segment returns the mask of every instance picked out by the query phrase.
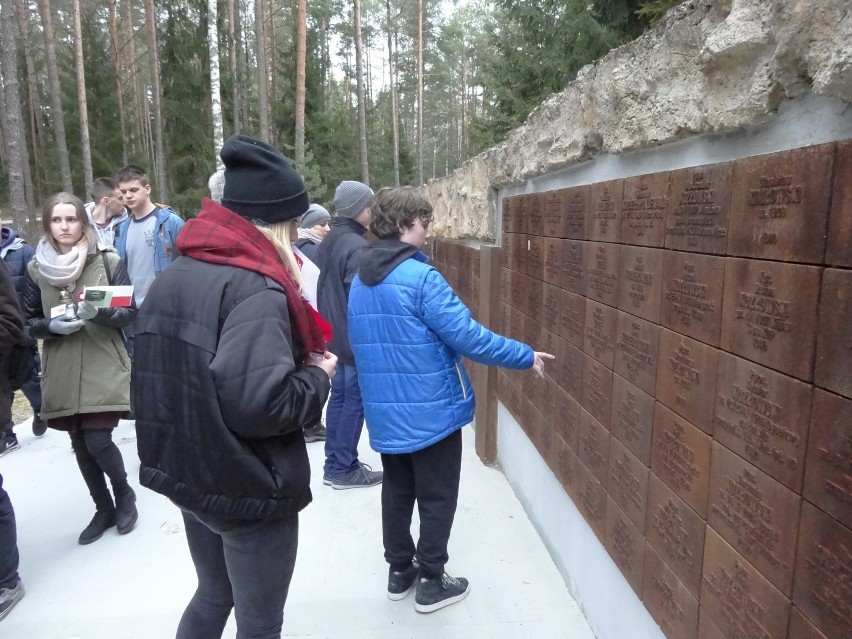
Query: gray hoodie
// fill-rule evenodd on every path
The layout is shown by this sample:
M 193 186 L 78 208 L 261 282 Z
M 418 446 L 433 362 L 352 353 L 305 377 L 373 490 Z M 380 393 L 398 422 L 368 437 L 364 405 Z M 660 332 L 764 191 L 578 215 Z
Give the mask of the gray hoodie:
M 92 213 L 95 206 L 95 202 L 85 203 L 85 209 L 96 233 L 98 243 L 107 247 L 115 247 L 115 238 L 118 231 L 116 228 L 119 224 L 128 218 L 128 214 L 125 208 L 121 215 L 109 219 L 107 228 L 102 228 L 96 223 L 92 217 Z

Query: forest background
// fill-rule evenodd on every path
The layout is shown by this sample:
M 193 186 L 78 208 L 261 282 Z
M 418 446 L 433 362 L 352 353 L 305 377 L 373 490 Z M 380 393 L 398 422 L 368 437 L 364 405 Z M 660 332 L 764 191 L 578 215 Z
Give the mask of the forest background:
M 339 181 L 356 178 L 375 187 L 419 183 L 449 174 L 469 158 L 498 143 L 550 94 L 562 90 L 581 68 L 654 25 L 677 0 L 160 0 L 0 0 L 0 207 L 29 240 L 40 234 L 39 205 L 51 193 L 64 189 L 88 200 L 88 184 L 130 162 L 146 168 L 153 183 L 153 200 L 169 204 L 187 218 L 196 213 L 218 159 L 222 139 L 237 131 L 265 139 L 292 157 L 310 189 L 311 201 L 328 204 Z

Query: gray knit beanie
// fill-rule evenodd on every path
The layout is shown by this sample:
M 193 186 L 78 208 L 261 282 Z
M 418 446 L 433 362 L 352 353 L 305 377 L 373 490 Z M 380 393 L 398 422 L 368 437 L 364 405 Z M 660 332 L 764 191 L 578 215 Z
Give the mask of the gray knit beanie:
M 342 181 L 336 189 L 333 204 L 337 215 L 342 217 L 353 218 L 356 216 L 368 206 L 374 194 L 372 189 L 368 186 L 360 182 L 354 181 Z
M 299 228 L 307 229 L 319 224 L 330 221 L 331 216 L 327 209 L 320 205 L 315 203 L 310 205 L 309 209 L 301 218 L 299 224 Z

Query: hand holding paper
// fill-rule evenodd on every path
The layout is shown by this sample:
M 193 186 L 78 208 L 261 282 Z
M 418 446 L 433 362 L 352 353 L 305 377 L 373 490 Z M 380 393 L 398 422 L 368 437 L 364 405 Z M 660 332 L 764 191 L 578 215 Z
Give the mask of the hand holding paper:
M 96 316 L 98 312 L 98 308 L 89 302 L 84 300 L 77 305 L 77 317 L 84 320 L 91 320 Z

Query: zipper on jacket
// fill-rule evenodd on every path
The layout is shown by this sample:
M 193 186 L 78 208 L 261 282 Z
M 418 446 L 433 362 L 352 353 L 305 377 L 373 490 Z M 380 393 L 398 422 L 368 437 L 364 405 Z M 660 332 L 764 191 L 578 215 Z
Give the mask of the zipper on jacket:
M 455 367 L 459 380 L 464 400 L 465 399 L 467 398 L 466 391 L 463 380 L 460 368 L 458 362 L 457 364 L 456 362 Z
M 122 356 L 115 342 L 111 342 L 114 349 L 116 353 L 118 359 L 124 371 L 130 371 Z

